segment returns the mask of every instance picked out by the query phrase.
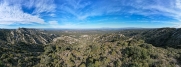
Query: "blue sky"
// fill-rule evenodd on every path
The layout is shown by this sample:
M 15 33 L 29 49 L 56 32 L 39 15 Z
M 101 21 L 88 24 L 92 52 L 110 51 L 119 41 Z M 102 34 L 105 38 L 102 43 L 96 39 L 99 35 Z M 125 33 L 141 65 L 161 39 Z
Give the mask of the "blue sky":
M 170 27 L 174 27 L 178 28 L 181 27 L 181 0 L 0 0 L 0 28 L 16 28 L 20 27 L 35 28 L 115 28 L 134 27 L 151 28 Z

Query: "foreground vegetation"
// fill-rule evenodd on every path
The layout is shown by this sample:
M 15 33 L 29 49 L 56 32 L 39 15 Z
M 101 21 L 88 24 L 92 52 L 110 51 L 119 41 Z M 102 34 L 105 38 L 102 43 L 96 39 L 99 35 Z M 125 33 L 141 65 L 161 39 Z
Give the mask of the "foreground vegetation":
M 89 31 L 87 34 L 87 31 L 69 31 L 63 32 L 65 31 L 57 32 L 55 31 L 50 33 L 54 33 L 58 35 L 57 38 L 54 38 L 53 41 L 47 44 L 37 44 L 39 43 L 34 44 L 32 43 L 30 44 L 26 42 L 20 42 L 13 44 L 6 42 L 6 37 L 2 37 L 3 39 L 0 43 L 0 67 L 54 67 L 108 67 L 142 67 L 176 67 L 180 66 L 181 60 L 181 50 L 178 46 L 177 49 L 176 46 L 172 47 L 171 45 L 164 45 L 164 43 L 160 43 L 163 45 L 156 46 L 160 41 L 161 39 L 168 39 L 165 35 L 166 35 L 171 34 L 172 28 L 171 31 L 170 28 L 160 29 L 154 30 L 156 29 L 126 30 L 122 30 L 110 31 L 102 33 L 94 30 L 93 32 Z M 181 44 L 177 42 L 176 41 L 176 45 L 179 46 Z M 156 39 L 160 40 L 156 42 Z M 159 39 L 155 37 L 159 37 L 160 39 Z M 149 32 L 154 32 L 154 35 L 153 33 Z M 165 36 L 165 38 L 161 37 Z M 174 35 L 178 35 L 178 32 L 177 34 Z M 161 34 L 158 33 L 163 33 Z

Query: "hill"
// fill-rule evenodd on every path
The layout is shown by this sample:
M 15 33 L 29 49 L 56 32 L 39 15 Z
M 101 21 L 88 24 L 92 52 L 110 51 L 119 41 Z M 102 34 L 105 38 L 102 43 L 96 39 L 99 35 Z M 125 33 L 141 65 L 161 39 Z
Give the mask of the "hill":
M 45 44 L 49 43 L 56 37 L 58 36 L 54 34 L 50 34 L 46 33 L 42 30 L 34 29 L 23 28 L 19 28 L 17 29 L 0 29 L 0 37 L 1 35 L 0 40 L 3 41 L 4 41 L 8 43 L 13 44 L 19 43 L 21 42 L 29 44 Z
M 181 56 L 181 48 L 179 47 L 181 43 L 180 40 L 181 29 L 171 28 L 148 29 L 128 29 L 106 30 L 42 30 L 34 29 L 21 28 L 17 29 L 1 29 L 0 32 L 0 46 L 0 66 L 11 67 L 68 67 L 102 67 L 100 66 L 107 67 L 163 67 L 177 67 L 181 66 L 180 64 Z

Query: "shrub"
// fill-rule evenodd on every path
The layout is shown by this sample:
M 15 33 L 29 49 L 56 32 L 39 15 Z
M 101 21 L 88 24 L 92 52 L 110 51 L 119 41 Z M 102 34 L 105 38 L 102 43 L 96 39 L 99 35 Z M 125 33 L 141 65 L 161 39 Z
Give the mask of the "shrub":
M 52 60 L 52 58 L 45 55 L 41 58 L 40 63 L 45 64 L 50 64 Z
M 4 67 L 3 63 L 0 61 L 0 67 Z
M 124 55 L 128 57 L 130 57 L 134 59 L 147 59 L 148 57 L 148 51 L 145 49 L 138 47 L 134 46 L 136 47 L 127 47 L 124 51 Z
M 44 49 L 46 54 L 47 53 L 51 53 L 56 49 L 52 48 L 54 47 L 50 45 L 48 47 L 47 45 Z
M 86 67 L 85 63 L 83 63 L 78 67 Z
M 142 44 L 139 46 L 147 49 L 153 48 L 152 47 L 152 45 L 150 44 Z

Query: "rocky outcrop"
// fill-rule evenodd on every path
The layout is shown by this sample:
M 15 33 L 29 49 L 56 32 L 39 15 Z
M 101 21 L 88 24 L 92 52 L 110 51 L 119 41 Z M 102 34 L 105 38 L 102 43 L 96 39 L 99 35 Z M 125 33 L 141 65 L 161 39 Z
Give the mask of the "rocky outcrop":
M 5 40 L 9 43 L 14 44 L 24 42 L 22 43 L 33 44 L 46 44 L 52 42 L 50 41 L 54 41 L 52 40 L 57 36 L 54 34 L 50 34 L 46 33 L 42 30 L 35 29 L 21 28 L 17 28 L 19 29 L 12 30 L 8 30 L 8 32 L 6 32 L 6 35 L 4 40 Z

